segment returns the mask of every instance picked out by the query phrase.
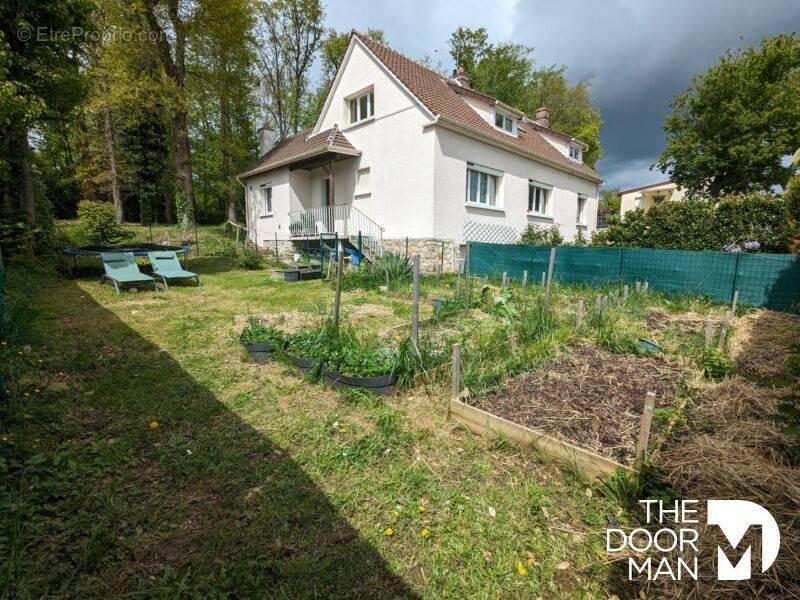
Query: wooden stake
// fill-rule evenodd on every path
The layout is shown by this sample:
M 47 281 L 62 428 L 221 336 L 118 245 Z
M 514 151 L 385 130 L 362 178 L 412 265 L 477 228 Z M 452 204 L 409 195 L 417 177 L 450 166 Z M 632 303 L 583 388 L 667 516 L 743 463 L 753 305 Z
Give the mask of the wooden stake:
M 576 330 L 580 330 L 582 322 L 584 307 L 584 302 L 581 298 L 578 302 L 576 317 Z
M 337 268 L 335 293 L 334 312 L 334 324 L 337 329 L 339 325 L 339 319 L 341 299 L 341 285 L 343 266 L 343 252 L 339 250 L 338 255 Z
M 639 484 L 641 476 L 641 471 L 645 462 L 650 433 L 652 419 L 655 399 L 655 394 L 647 391 L 643 413 L 641 418 L 639 434 L 633 467 L 636 471 L 637 486 Z
M 276 231 L 274 235 L 275 239 L 275 251 L 276 261 L 279 260 L 278 240 L 277 233 Z
M 640 281 L 636 281 L 635 284 L 635 289 L 637 294 L 641 293 L 641 283 Z
M 732 304 L 730 312 L 735 316 L 739 296 L 739 292 L 738 290 L 734 292 L 732 303 Z
M 541 287 L 544 287 L 546 284 L 546 272 L 543 271 L 542 273 L 541 280 Z
M 726 337 L 730 319 L 731 319 L 731 311 L 727 311 L 723 320 L 719 338 L 717 346 L 717 350 L 722 351 L 724 348 L 725 339 Z
M 710 348 L 712 344 L 713 334 L 713 322 L 710 318 L 705 320 L 705 348 Z
M 628 300 L 629 292 L 629 287 L 626 283 L 623 288 L 623 295 L 622 297 L 624 303 Z
M 649 289 L 649 281 L 645 281 L 643 284 L 642 288 L 642 292 L 645 293 L 647 293 Z
M 420 259 L 419 254 L 413 254 L 413 275 L 412 298 L 412 342 L 416 350 L 418 347 L 419 312 L 419 281 Z
M 601 295 L 597 293 L 595 300 L 595 309 L 599 314 L 602 310 L 602 306 Z
M 547 314 L 549 310 L 551 295 L 552 278 L 556 253 L 556 248 L 552 246 L 550 253 L 547 275 L 544 305 L 544 313 Z
M 521 284 L 521 293 L 525 294 L 525 290 L 527 283 L 528 273 L 527 269 L 523 271 L 523 276 Z
M 460 388 L 461 366 L 460 358 L 461 352 L 461 345 L 456 343 L 452 347 L 452 360 L 451 383 L 451 397 L 457 399 L 460 394 Z
M 505 288 L 508 286 L 508 274 L 507 272 L 503 272 L 502 277 L 502 287 Z
M 471 289 L 470 266 L 470 248 L 469 244 L 466 245 L 465 264 L 465 281 L 467 286 L 466 295 L 466 303 L 467 307 L 471 307 Z
M 460 263 L 457 270 L 457 277 L 455 287 L 455 294 L 456 298 L 460 298 L 461 292 L 461 282 Z
M 608 296 L 604 295 L 601 298 L 601 312 L 604 313 L 607 311 L 608 301 Z

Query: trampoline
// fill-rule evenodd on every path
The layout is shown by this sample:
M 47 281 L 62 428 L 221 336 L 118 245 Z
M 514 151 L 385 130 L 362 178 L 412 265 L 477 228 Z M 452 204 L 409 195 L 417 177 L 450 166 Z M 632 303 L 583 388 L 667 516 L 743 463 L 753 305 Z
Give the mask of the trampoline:
M 138 257 L 143 257 L 147 256 L 148 252 L 169 251 L 173 251 L 179 255 L 183 255 L 184 268 L 188 268 L 189 245 L 180 246 L 156 244 L 154 243 L 138 243 L 132 242 L 113 245 L 95 245 L 85 246 L 78 248 L 66 248 L 63 253 L 68 257 L 72 257 L 72 262 L 68 261 L 68 266 L 71 273 L 73 265 L 77 270 L 79 257 L 90 257 L 99 258 L 102 253 L 107 252 L 117 252 L 124 253 L 129 252 Z

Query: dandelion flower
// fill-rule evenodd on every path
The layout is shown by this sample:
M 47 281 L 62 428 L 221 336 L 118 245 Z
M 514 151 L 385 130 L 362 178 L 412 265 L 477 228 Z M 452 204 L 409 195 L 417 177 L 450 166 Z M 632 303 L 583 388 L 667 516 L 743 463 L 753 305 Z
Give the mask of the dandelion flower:
M 422 537 L 428 537 L 430 534 L 430 532 L 428 528 L 424 528 L 421 532 Z
M 392 528 L 387 528 L 384 533 L 385 533 L 386 536 L 392 536 L 394 532 Z
M 527 570 L 523 564 L 522 562 L 517 562 L 516 567 L 516 569 L 520 576 L 524 576 L 527 574 Z
M 154 430 L 158 428 L 159 426 L 158 422 L 156 421 L 152 421 L 149 426 L 150 428 Z

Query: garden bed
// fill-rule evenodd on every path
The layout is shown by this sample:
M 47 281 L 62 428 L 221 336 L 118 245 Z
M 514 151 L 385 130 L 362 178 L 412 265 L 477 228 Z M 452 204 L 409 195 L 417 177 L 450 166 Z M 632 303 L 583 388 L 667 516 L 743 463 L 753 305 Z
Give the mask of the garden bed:
M 646 392 L 651 391 L 656 394 L 656 408 L 673 406 L 679 383 L 685 373 L 682 367 L 669 363 L 661 356 L 641 358 L 626 354 L 618 354 L 588 346 L 581 346 L 569 355 L 555 359 L 544 368 L 509 381 L 505 389 L 474 400 L 472 404 L 481 410 L 568 442 L 624 465 L 629 465 L 633 459 Z

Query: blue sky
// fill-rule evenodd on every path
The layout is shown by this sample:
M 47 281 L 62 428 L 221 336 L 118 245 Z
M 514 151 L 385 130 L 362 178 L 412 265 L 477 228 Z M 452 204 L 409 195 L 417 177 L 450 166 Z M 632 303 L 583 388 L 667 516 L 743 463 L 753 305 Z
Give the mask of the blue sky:
M 660 0 L 516 0 L 482 1 L 392 0 L 327 0 L 327 24 L 338 30 L 382 28 L 390 45 L 413 58 L 429 57 L 447 69 L 453 68 L 446 46 L 450 34 L 457 26 L 487 27 L 492 42 L 512 41 L 534 47 L 533 58 L 542 65 L 565 65 L 572 82 L 593 73 L 592 97 L 605 122 L 601 135 L 605 155 L 596 168 L 611 186 L 632 187 L 663 179 L 662 173 L 649 171 L 665 144 L 662 126 L 672 96 L 685 90 L 692 77 L 713 65 L 724 51 L 758 43 L 766 35 L 800 30 L 800 0 Z

